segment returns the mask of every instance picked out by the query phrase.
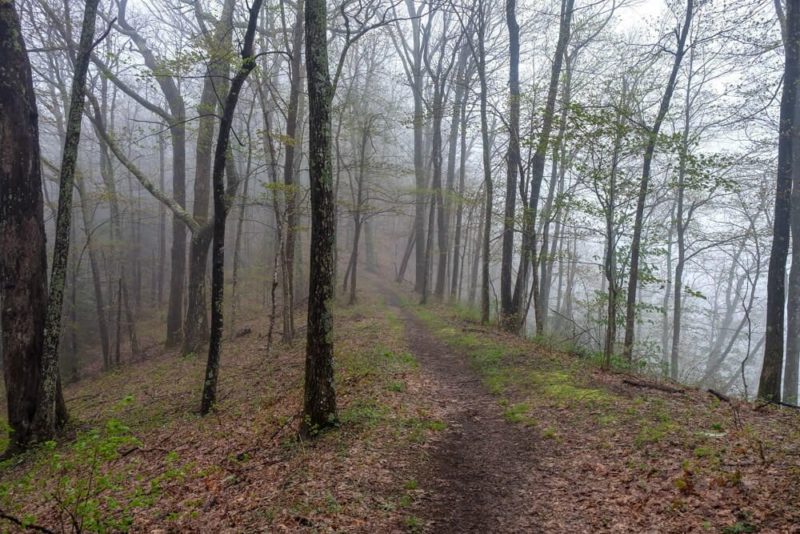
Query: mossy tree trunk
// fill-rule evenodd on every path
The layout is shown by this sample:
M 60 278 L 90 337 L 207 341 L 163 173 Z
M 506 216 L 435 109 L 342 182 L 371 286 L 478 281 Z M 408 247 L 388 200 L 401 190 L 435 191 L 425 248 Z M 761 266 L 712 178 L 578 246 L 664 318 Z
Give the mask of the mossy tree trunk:
M 62 405 L 58 363 L 58 351 L 61 334 L 63 301 L 70 245 L 70 235 L 72 212 L 72 200 L 85 97 L 85 87 L 91 52 L 94 45 L 95 24 L 99 0 L 86 0 L 80 40 L 75 61 L 64 147 L 60 172 L 59 195 L 47 312 L 45 320 L 45 335 L 42 359 L 42 376 L 39 384 L 40 408 L 36 413 L 33 432 L 36 440 L 52 439 L 58 427 L 66 421 L 66 412 L 56 408 Z
M 308 307 L 303 419 L 301 425 L 301 435 L 309 437 L 337 422 L 337 416 L 333 361 L 333 318 L 332 309 L 335 279 L 334 258 L 335 236 L 335 212 L 331 150 L 331 116 L 332 88 L 329 75 L 327 41 L 327 8 L 325 0 L 307 0 L 305 13 L 306 31 L 306 62 L 309 103 L 309 165 L 311 212 L 311 248 L 314 252 L 310 258 Z

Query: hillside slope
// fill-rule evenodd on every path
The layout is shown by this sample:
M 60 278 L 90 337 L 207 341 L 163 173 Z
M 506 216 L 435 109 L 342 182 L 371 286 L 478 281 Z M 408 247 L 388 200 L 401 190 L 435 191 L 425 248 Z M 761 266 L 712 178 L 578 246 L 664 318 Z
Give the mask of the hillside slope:
M 246 532 L 315 531 L 379 532 L 406 531 L 457 532 L 792 532 L 800 522 L 795 502 L 800 495 L 800 421 L 795 411 L 722 400 L 703 391 L 673 388 L 657 389 L 640 377 L 600 371 L 592 362 L 479 325 L 464 310 L 438 305 L 418 307 L 412 293 L 371 279 L 356 305 L 336 309 L 337 388 L 340 399 L 341 427 L 310 443 L 295 438 L 302 391 L 303 343 L 264 352 L 264 320 L 247 323 L 253 333 L 226 342 L 221 373 L 220 404 L 212 415 L 201 419 L 196 413 L 204 361 L 199 357 L 181 358 L 167 353 L 70 386 L 65 393 L 76 422 L 72 438 L 5 463 L 0 474 L 0 503 L 5 514 L 56 532 Z M 19 528 L 5 520 L 2 529 Z

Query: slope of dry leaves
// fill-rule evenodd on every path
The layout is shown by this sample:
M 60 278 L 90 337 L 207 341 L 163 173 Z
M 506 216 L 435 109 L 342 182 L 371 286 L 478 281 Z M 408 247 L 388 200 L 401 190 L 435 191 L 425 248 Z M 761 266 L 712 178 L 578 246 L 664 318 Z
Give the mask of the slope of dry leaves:
M 297 416 L 302 397 L 303 342 L 290 347 L 277 345 L 270 355 L 265 353 L 265 319 L 243 324 L 254 333 L 225 342 L 219 388 L 221 400 L 214 414 L 201 419 L 197 414 L 205 358 L 163 354 L 66 388 L 65 395 L 80 436 L 115 419 L 127 427 L 138 442 L 121 442 L 114 457 L 102 463 L 97 474 L 70 463 L 70 458 L 86 463 L 69 443 L 6 463 L 0 474 L 0 498 L 5 512 L 58 532 L 72 532 L 81 527 L 89 532 L 88 523 L 73 522 L 77 507 L 69 505 L 70 491 L 93 476 L 103 481 L 92 485 L 106 531 L 126 528 L 136 532 L 191 532 L 402 531 L 416 522 L 408 513 L 414 481 L 405 478 L 410 465 L 418 462 L 427 440 L 441 428 L 426 407 L 428 401 L 420 390 L 418 366 L 406 349 L 403 325 L 384 305 L 381 297 L 364 296 L 361 304 L 336 310 L 337 387 L 340 405 L 341 427 L 313 442 L 301 442 L 296 439 Z M 11 523 L 0 522 L 0 532 L 15 528 Z M 54 453 L 66 459 L 53 465 Z
M 340 401 L 341 427 L 311 443 L 298 441 L 295 434 L 302 392 L 303 342 L 264 351 L 265 319 L 241 324 L 252 333 L 225 342 L 218 408 L 204 419 L 196 415 L 205 358 L 160 354 L 69 386 L 65 394 L 75 422 L 70 438 L 0 466 L 0 509 L 8 514 L 58 532 L 90 531 L 175 532 L 626 532 L 800 532 L 800 415 L 797 411 L 722 400 L 703 391 L 681 388 L 677 393 L 630 384 L 653 380 L 600 370 L 592 362 L 479 325 L 457 309 L 439 305 L 419 307 L 410 292 L 365 279 L 360 305 L 336 310 L 337 387 Z M 0 520 L 0 531 L 16 531 L 13 524 Z
M 536 460 L 528 464 L 527 491 L 529 506 L 514 513 L 527 517 L 525 530 L 541 532 L 721 532 L 727 534 L 747 532 L 800 532 L 800 411 L 753 404 L 734 399 L 722 400 L 706 391 L 668 385 L 674 392 L 639 386 L 658 384 L 652 379 L 602 371 L 587 360 L 541 346 L 478 324 L 463 311 L 447 307 L 421 307 L 410 305 L 410 297 L 405 303 L 447 348 L 461 353 L 501 409 L 507 422 L 526 434 Z M 492 531 L 521 531 L 501 526 Z M 496 503 L 499 510 L 508 503 Z

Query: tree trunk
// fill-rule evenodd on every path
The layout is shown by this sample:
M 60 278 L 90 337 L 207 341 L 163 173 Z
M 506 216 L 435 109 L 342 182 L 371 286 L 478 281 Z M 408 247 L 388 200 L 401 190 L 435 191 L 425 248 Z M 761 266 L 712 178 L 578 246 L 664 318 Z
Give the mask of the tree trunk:
M 201 231 L 192 233 L 189 249 L 189 272 L 187 290 L 187 304 L 184 324 L 182 353 L 187 354 L 199 352 L 208 338 L 208 320 L 206 286 L 208 255 L 213 233 L 212 225 L 208 223 L 210 187 L 212 168 L 212 149 L 217 109 L 221 106 L 227 90 L 233 22 L 234 0 L 225 0 L 220 17 L 211 35 L 207 30 L 204 36 L 210 59 L 207 66 L 200 101 L 197 107 L 199 117 L 195 155 L 196 159 L 193 208 L 193 216 Z M 198 19 L 203 29 L 202 15 L 198 13 Z
M 536 240 L 535 233 L 538 204 L 541 186 L 543 179 L 545 162 L 547 155 L 550 134 L 552 129 L 555 106 L 560 75 L 565 51 L 570 39 L 574 0 L 562 0 L 559 33 L 551 73 L 542 127 L 532 161 L 530 170 L 531 180 L 529 200 L 525 222 L 523 224 L 523 241 L 519 269 L 514 289 L 513 308 L 520 317 L 529 268 L 533 271 L 534 277 L 538 279 L 536 271 Z M 538 283 L 533 283 L 534 311 L 537 335 L 543 334 L 542 312 L 540 304 Z
M 476 58 L 480 85 L 480 111 L 483 167 L 483 180 L 485 195 L 485 205 L 483 221 L 482 265 L 481 274 L 481 323 L 488 323 L 490 318 L 490 257 L 491 229 L 493 198 L 493 187 L 491 169 L 491 159 L 487 105 L 488 91 L 485 50 L 485 39 L 487 20 L 487 15 L 483 1 L 479 0 L 479 5 L 477 41 L 478 39 L 478 57 Z
M 88 200 L 84 187 L 83 180 L 78 180 L 76 184 L 80 200 L 82 218 L 86 241 L 86 247 L 88 253 L 94 291 L 99 333 L 103 358 L 104 369 L 109 370 L 111 363 L 110 345 L 108 323 L 107 324 L 105 303 L 103 295 L 101 275 L 91 229 L 92 222 L 88 204 Z
M 18 16 L 13 3 L 4 1 L 0 5 L 0 54 L 3 58 L 3 75 L 0 79 L 0 188 L 0 292 L 2 327 L 3 368 L 6 390 L 8 421 L 11 430 L 8 454 L 25 449 L 32 440 L 33 420 L 40 408 L 39 385 L 41 379 L 44 323 L 47 306 L 46 236 L 44 227 L 43 202 L 39 147 L 38 116 L 29 61 Z
M 671 211 L 669 229 L 667 235 L 666 260 L 667 272 L 667 276 L 664 295 L 662 300 L 663 314 L 661 338 L 661 347 L 662 355 L 661 359 L 662 369 L 664 376 L 668 376 L 669 370 L 669 364 L 671 349 L 669 345 L 671 337 L 670 334 L 671 323 L 670 318 L 670 300 L 672 295 L 673 279 L 673 234 L 675 230 L 675 205 L 674 202 Z
M 512 279 L 517 189 L 517 180 L 520 161 L 519 131 L 520 111 L 519 60 L 520 56 L 519 27 L 516 18 L 516 0 L 506 0 L 506 19 L 509 35 L 509 141 L 506 156 L 507 177 L 506 184 L 505 211 L 503 223 L 503 232 L 500 281 L 501 304 L 500 323 L 503 328 L 509 331 L 519 330 L 519 319 L 517 315 L 521 310 L 514 309 Z
M 553 236 L 552 243 L 549 243 L 549 232 L 551 223 L 558 218 L 560 207 L 554 208 L 554 201 L 562 195 L 563 191 L 568 159 L 564 146 L 564 142 L 569 108 L 571 104 L 571 88 L 572 66 L 571 56 L 567 53 L 564 58 L 566 63 L 562 91 L 562 101 L 557 134 L 553 146 L 551 181 L 545 208 L 545 216 L 542 227 L 542 245 L 539 257 L 540 269 L 540 290 L 542 325 L 546 328 L 549 309 L 550 291 L 551 287 L 553 259 L 559 228 L 557 223 Z
M 70 244 L 70 236 L 75 169 L 77 161 L 85 96 L 86 79 L 94 37 L 98 0 L 87 0 L 85 8 L 79 47 L 77 51 L 72 86 L 65 141 L 60 174 L 58 211 L 56 221 L 53 258 L 50 281 L 42 358 L 42 376 L 39 384 L 41 409 L 37 410 L 33 432 L 36 440 L 49 440 L 55 435 L 57 427 L 65 423 L 66 414 L 58 414 L 56 408 L 59 403 L 57 398 L 60 394 L 58 360 L 58 350 L 61 334 L 63 301 Z
M 681 333 L 683 284 L 683 275 L 686 259 L 686 241 L 685 236 L 691 212 L 684 218 L 685 183 L 686 179 L 691 113 L 691 101 L 690 92 L 692 77 L 693 52 L 690 52 L 689 69 L 684 110 L 684 121 L 679 158 L 677 193 L 675 209 L 678 257 L 676 263 L 674 281 L 673 324 L 671 353 L 670 360 L 670 377 L 674 380 L 678 381 Z
M 187 301 L 186 313 L 184 321 L 183 340 L 181 351 L 184 355 L 195 354 L 200 350 L 208 337 L 208 322 L 206 304 L 206 268 L 208 261 L 209 248 L 213 238 L 213 225 L 204 224 L 201 229 L 191 235 L 189 251 L 189 272 L 187 290 Z
M 177 215 L 173 212 L 172 224 L 171 265 L 167 317 L 167 332 L 165 346 L 170 347 L 177 347 L 182 339 L 182 330 L 184 287 L 186 268 L 186 246 L 187 230 L 184 224 Z M 182 118 L 176 118 L 176 122 L 170 126 L 171 140 L 173 156 L 173 175 L 172 186 L 174 199 L 181 207 L 185 207 L 186 199 L 185 171 L 186 163 L 186 143 L 184 123 Z
M 411 66 L 412 72 L 411 81 L 414 101 L 413 106 L 413 114 L 414 170 L 416 191 L 414 207 L 415 211 L 414 221 L 416 249 L 415 254 L 415 291 L 421 293 L 427 266 L 425 256 L 425 205 L 425 191 L 427 181 L 425 169 L 424 136 L 425 112 L 423 98 L 424 80 L 420 24 L 417 16 L 411 16 L 413 46 L 412 53 L 413 64 Z M 416 12 L 413 0 L 406 0 L 410 16 Z
M 458 110 L 458 119 L 460 131 L 459 178 L 455 226 L 453 251 L 453 263 L 450 296 L 451 300 L 458 300 L 457 290 L 460 282 L 463 269 L 463 262 L 461 261 L 462 235 L 462 226 L 463 222 L 466 169 L 467 150 L 466 135 L 466 105 L 467 99 L 464 97 Z M 453 120 L 456 121 L 455 114 Z M 464 239 L 465 244 L 468 241 Z M 462 248 L 466 249 L 466 245 Z M 464 83 L 466 86 L 466 79 Z
M 483 241 L 484 219 L 486 212 L 483 206 L 478 206 L 479 216 L 479 220 L 476 239 L 473 244 L 473 258 L 471 272 L 468 300 L 469 306 L 474 306 L 476 300 L 476 296 L 478 283 L 479 268 Z M 477 199 L 479 201 L 482 195 L 479 195 Z
M 234 114 L 244 82 L 256 65 L 253 48 L 258 15 L 264 0 L 254 0 L 249 10 L 249 17 L 241 54 L 242 61 L 236 74 L 231 82 L 223 107 L 215 150 L 212 175 L 214 212 L 213 225 L 211 327 L 208 356 L 202 395 L 200 411 L 202 415 L 207 415 L 215 404 L 224 329 L 223 319 L 224 303 L 224 253 L 226 221 L 231 195 L 236 191 L 237 180 L 233 167 L 228 160 L 230 156 L 228 147 Z M 228 179 L 227 188 L 224 178 L 227 170 Z
M 332 298 L 334 285 L 335 211 L 331 155 L 331 120 L 330 115 L 333 95 L 328 66 L 327 27 L 327 8 L 325 0 L 308 0 L 305 13 L 306 33 L 306 62 L 309 103 L 309 167 L 311 211 L 311 248 L 310 265 L 303 417 L 301 425 L 301 436 L 310 437 L 337 422 L 336 396 L 334 387 Z
M 433 234 L 435 230 L 435 219 L 437 203 L 435 195 L 430 199 L 426 241 L 424 249 L 425 251 L 425 264 L 426 268 L 423 277 L 421 291 L 421 299 L 420 304 L 426 304 L 429 292 L 430 274 L 432 267 Z
M 287 112 L 286 135 L 288 140 L 286 144 L 284 157 L 284 178 L 286 205 L 286 230 L 284 266 L 286 282 L 283 287 L 283 296 L 287 313 L 284 319 L 284 327 L 283 338 L 284 342 L 290 343 L 294 337 L 293 309 L 294 305 L 294 278 L 296 241 L 295 236 L 298 223 L 298 212 L 295 179 L 295 147 L 299 142 L 297 129 L 298 125 L 298 112 L 302 88 L 301 65 L 301 54 L 303 35 L 303 23 L 304 11 L 303 0 L 299 0 L 296 9 L 296 19 L 292 34 L 291 73 L 290 83 L 291 87 Z
M 781 359 L 779 344 L 782 340 L 783 314 L 783 281 L 785 277 L 785 263 L 788 252 L 788 234 L 791 227 L 792 249 L 792 260 L 789 278 L 786 353 L 784 384 L 784 401 L 796 405 L 798 398 L 798 370 L 800 366 L 800 149 L 800 133 L 796 124 L 800 107 L 800 99 L 797 93 L 798 73 L 800 29 L 800 2 L 788 0 L 786 14 L 788 39 L 784 44 L 786 51 L 786 68 L 784 76 L 784 93 L 781 105 L 781 136 L 779 147 L 779 172 L 775 210 L 773 245 L 768 279 L 767 334 L 764 363 L 758 396 L 768 399 L 777 400 L 779 391 Z M 791 101 L 787 101 L 787 87 L 792 89 Z M 781 153 L 781 149 L 788 150 L 789 154 Z M 776 281 L 779 275 L 781 280 L 780 285 Z
M 249 172 L 244 181 L 243 188 L 239 210 L 239 216 L 237 222 L 235 235 L 232 270 L 231 293 L 231 325 L 229 331 L 232 335 L 236 335 L 236 322 L 239 305 L 240 296 L 238 292 L 239 276 L 241 261 L 242 236 L 248 197 L 248 191 L 250 179 Z
M 400 266 L 397 273 L 396 280 L 397 283 L 401 283 L 404 279 L 410 257 L 415 246 L 416 236 L 415 225 L 412 220 L 411 230 L 407 242 Z
M 616 216 L 617 173 L 622 145 L 622 138 L 623 132 L 621 124 L 623 118 L 621 112 L 616 116 L 617 126 L 615 130 L 615 134 L 605 210 L 606 236 L 606 246 L 604 266 L 605 279 L 608 285 L 607 321 L 604 352 L 604 365 L 606 369 L 610 368 L 611 360 L 616 348 L 617 326 L 617 314 L 619 291 L 617 280 L 616 247 L 617 241 L 615 216 Z M 626 94 L 626 85 L 623 81 L 623 100 Z
M 378 264 L 374 241 L 373 223 L 369 221 L 365 221 L 364 224 L 365 249 L 366 261 L 366 268 L 369 273 L 378 273 Z
M 635 335 L 636 301 L 638 286 L 640 254 L 645 205 L 648 192 L 652 161 L 658 137 L 662 123 L 668 111 L 673 93 L 677 82 L 677 78 L 685 51 L 685 46 L 693 16 L 694 0 L 687 0 L 685 19 L 679 35 L 672 69 L 660 105 L 658 113 L 652 127 L 646 129 L 647 141 L 645 149 L 640 189 L 638 194 L 630 256 L 630 268 L 627 293 L 624 350 L 624 357 L 630 363 L 633 359 L 633 347 Z
M 459 53 L 455 84 L 455 92 L 450 123 L 448 160 L 447 169 L 446 188 L 447 194 L 444 201 L 443 214 L 445 226 L 444 235 L 449 238 L 456 173 L 456 160 L 459 143 L 459 130 L 461 123 L 461 115 L 465 100 L 466 86 L 466 71 L 469 49 L 465 42 Z M 456 286 L 458 254 L 458 245 L 454 245 L 452 258 L 453 268 L 450 282 L 449 295 L 451 299 L 454 295 Z M 456 228 L 456 232 L 460 232 L 460 228 Z M 445 262 L 444 269 L 448 266 Z M 461 202 L 459 196 L 459 207 Z
M 158 244 L 157 289 L 157 303 L 160 309 L 163 303 L 164 283 L 164 275 L 166 267 L 166 208 L 163 203 L 159 203 L 158 230 Z M 162 135 L 159 135 L 158 143 L 159 151 L 159 187 L 163 192 L 165 185 L 165 143 Z

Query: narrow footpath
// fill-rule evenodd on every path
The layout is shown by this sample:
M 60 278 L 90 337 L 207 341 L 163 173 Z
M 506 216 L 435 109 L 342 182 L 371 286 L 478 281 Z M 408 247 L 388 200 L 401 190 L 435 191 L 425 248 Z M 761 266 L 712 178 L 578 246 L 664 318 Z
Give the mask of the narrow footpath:
M 422 369 L 431 396 L 443 411 L 447 427 L 418 473 L 420 486 L 427 496 L 421 506 L 421 514 L 429 531 L 439 533 L 484 532 L 535 532 L 539 523 L 532 487 L 536 484 L 536 436 L 534 431 L 505 421 L 496 400 L 485 389 L 476 373 L 470 368 L 466 356 L 455 352 L 433 336 L 426 326 L 409 310 L 400 306 L 398 296 L 386 292 L 388 303 L 399 308 L 406 325 L 407 342 Z

